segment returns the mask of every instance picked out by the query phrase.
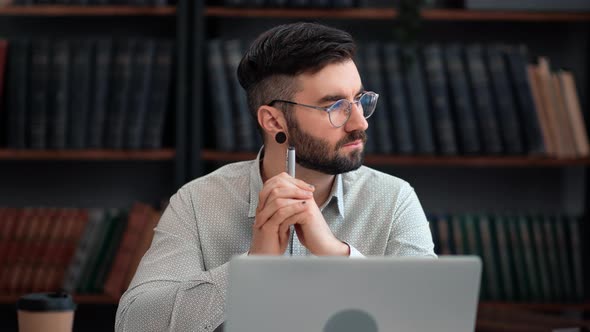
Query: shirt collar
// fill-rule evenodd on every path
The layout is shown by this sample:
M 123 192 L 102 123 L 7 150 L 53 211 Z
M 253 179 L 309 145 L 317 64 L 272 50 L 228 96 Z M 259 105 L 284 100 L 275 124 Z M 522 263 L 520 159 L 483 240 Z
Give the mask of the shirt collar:
M 263 185 L 261 173 L 261 161 L 264 156 L 264 145 L 259 151 L 255 162 L 251 165 L 250 174 L 250 203 L 248 217 L 252 218 L 256 216 L 256 211 L 259 199 L 259 194 L 262 189 Z M 329 198 L 320 208 L 322 210 L 331 203 L 332 200 L 336 199 L 339 214 L 344 218 L 344 207 L 342 174 L 337 174 L 335 178 Z

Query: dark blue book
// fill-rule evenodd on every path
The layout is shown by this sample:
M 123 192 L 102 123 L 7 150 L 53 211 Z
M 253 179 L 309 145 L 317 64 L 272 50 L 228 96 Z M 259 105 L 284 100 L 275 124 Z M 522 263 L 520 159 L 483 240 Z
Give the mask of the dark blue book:
M 100 39 L 96 41 L 93 58 L 93 81 L 91 93 L 91 103 L 90 114 L 87 126 L 88 130 L 87 137 L 87 148 L 105 148 L 105 143 L 106 119 L 111 85 L 113 44 L 111 40 L 107 39 Z
M 438 144 L 438 152 L 444 155 L 456 155 L 458 151 L 455 135 L 455 126 L 449 103 L 448 85 L 443 64 L 443 57 L 441 47 L 436 44 L 431 44 L 423 47 L 423 53 L 427 84 L 430 98 L 430 108 L 432 113 L 432 117 Z
M 128 108 L 128 114 L 126 118 L 124 146 L 129 149 L 140 149 L 142 145 L 144 125 L 147 111 L 150 86 L 152 78 L 152 74 L 153 62 L 155 54 L 155 41 L 148 39 L 139 41 L 132 59 L 132 73 L 130 86 L 129 90 L 130 92 Z
M 391 124 L 393 139 L 395 143 L 396 153 L 401 154 L 410 154 L 415 153 L 415 143 L 414 145 L 412 130 L 408 112 L 408 102 L 404 91 L 402 73 L 402 69 L 400 68 L 399 49 L 397 44 L 389 42 L 385 44 L 383 48 L 384 54 L 385 91 L 381 92 L 388 95 L 387 99 L 392 119 Z
M 30 41 L 25 39 L 14 39 L 9 41 L 7 69 L 8 67 L 6 90 L 7 88 L 6 98 L 7 102 L 6 117 L 7 136 L 6 139 L 8 148 L 23 149 L 27 147 L 27 127 L 29 108 L 29 88 L 30 80 L 29 76 L 30 54 Z
M 88 40 L 76 40 L 72 42 L 72 59 L 70 94 L 69 134 L 67 147 L 77 149 L 82 149 L 87 147 L 87 142 L 88 122 L 91 105 L 90 100 L 91 92 L 93 43 Z
M 149 149 L 158 149 L 162 147 L 163 143 L 163 137 L 166 115 L 169 109 L 169 100 L 172 76 L 174 53 L 174 45 L 172 41 L 168 40 L 157 40 L 155 57 L 153 63 L 151 85 L 149 90 L 148 109 L 143 134 L 143 147 Z
M 503 149 L 496 111 L 493 103 L 490 82 L 484 62 L 483 57 L 483 49 L 481 45 L 476 44 L 466 46 L 466 57 L 472 94 L 476 108 L 484 151 L 489 154 L 499 154 L 503 153 Z
M 254 151 L 257 147 L 255 142 L 256 132 L 256 128 L 251 114 L 248 107 L 247 98 L 245 92 L 239 83 L 237 76 L 237 69 L 242 57 L 242 47 L 239 40 L 228 40 L 223 42 L 224 60 L 226 71 L 228 85 L 231 92 L 231 96 L 235 134 L 236 138 L 236 150 L 241 151 Z
M 48 148 L 48 127 L 50 123 L 49 117 L 50 93 L 50 74 L 52 70 L 51 63 L 51 42 L 47 39 L 39 39 L 33 41 L 31 47 L 31 59 L 30 84 L 30 97 L 31 95 L 29 118 L 29 147 L 36 149 L 44 149 Z
M 477 121 L 473 101 L 471 97 L 470 90 L 467 79 L 467 74 L 463 59 L 463 47 L 458 44 L 453 44 L 444 46 L 444 57 L 451 95 L 451 104 L 454 110 L 457 133 L 460 150 L 463 154 L 477 154 L 481 153 L 481 145 L 478 132 Z
M 406 95 L 408 96 L 412 123 L 414 131 L 414 140 L 416 144 L 416 153 L 421 154 L 431 155 L 436 153 L 431 116 L 427 99 L 426 88 L 424 80 L 424 73 L 422 65 L 418 56 L 417 46 L 409 46 L 402 49 L 402 58 L 404 62 L 402 66 L 406 70 L 404 75 L 405 81 Z
M 527 61 L 528 53 L 525 45 L 519 45 L 517 46 L 509 46 L 504 51 L 508 62 L 508 66 L 511 88 L 514 92 L 517 109 L 520 115 L 526 148 L 529 154 L 534 155 L 544 155 L 546 150 L 544 143 L 540 125 L 535 106 L 531 92 L 531 88 L 527 72 Z
M 380 99 L 378 103 L 377 108 L 372 115 L 375 119 L 374 123 L 375 127 L 374 133 L 377 147 L 376 152 L 385 154 L 389 154 L 393 153 L 393 141 L 390 127 L 392 122 L 388 106 L 387 94 L 385 92 L 382 76 L 383 72 L 382 63 L 380 55 L 380 44 L 377 42 L 370 42 L 365 45 L 364 49 L 359 49 L 359 51 L 364 52 L 366 64 L 367 74 L 364 78 L 364 84 L 366 89 L 380 94 Z
M 211 91 L 211 99 L 212 103 L 211 112 L 213 116 L 213 125 L 215 132 L 215 146 L 218 150 L 225 151 L 230 151 L 235 150 L 236 146 L 235 142 L 234 125 L 234 118 L 232 117 L 231 102 L 230 104 L 231 97 L 226 79 L 227 75 L 225 71 L 221 41 L 217 39 L 208 42 L 208 57 L 207 55 L 209 80 Z
M 499 121 L 499 125 L 502 135 L 506 154 L 523 154 L 524 150 L 523 141 L 521 135 L 521 123 L 516 109 L 514 93 L 509 81 L 506 65 L 503 54 L 503 46 L 495 44 L 486 46 L 487 62 L 491 80 L 491 84 Z
M 68 40 L 55 40 L 53 44 L 53 49 L 50 82 L 50 99 L 48 123 L 49 125 L 48 129 L 49 147 L 55 149 L 66 149 L 68 128 L 67 130 L 69 100 L 70 68 L 70 45 Z
M 123 149 L 125 119 L 127 115 L 130 91 L 130 86 L 132 74 L 132 58 L 137 42 L 134 38 L 117 41 L 112 69 L 111 84 L 112 90 L 110 96 L 110 101 L 107 118 L 106 139 L 106 147 L 113 149 Z

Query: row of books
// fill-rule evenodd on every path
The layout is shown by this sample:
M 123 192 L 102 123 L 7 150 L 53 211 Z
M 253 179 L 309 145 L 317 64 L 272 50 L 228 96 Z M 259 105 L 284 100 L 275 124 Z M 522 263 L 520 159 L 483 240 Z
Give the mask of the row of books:
M 551 73 L 548 65 L 541 66 L 542 75 L 530 75 L 527 48 L 523 45 L 487 44 L 434 44 L 402 47 L 394 42 L 371 42 L 359 45 L 355 60 L 366 89 L 378 92 L 381 97 L 376 112 L 369 120 L 370 126 L 366 152 L 380 154 L 425 155 L 542 155 L 554 157 L 584 157 L 589 155 L 588 138 L 572 72 L 563 71 Z M 243 46 L 238 40 L 209 40 L 208 62 L 211 108 L 216 111 L 213 115 L 214 131 L 208 146 L 224 151 L 255 151 L 259 146 L 255 144 L 258 135 L 248 110 L 245 96 L 235 77 Z M 547 115 L 560 122 L 546 121 Z M 543 90 L 537 94 L 537 86 L 541 86 Z M 568 143 L 556 145 L 555 141 Z
M 167 6 L 176 4 L 176 0 L 2 0 L 0 6 L 13 5 L 19 6 L 42 5 L 117 5 L 140 6 Z
M 516 214 L 512 215 L 465 214 L 461 215 L 447 215 L 429 216 L 430 225 L 435 245 L 435 252 L 440 255 L 477 255 L 482 258 L 483 268 L 480 298 L 484 300 L 505 301 L 556 302 L 575 302 L 584 300 L 584 294 L 588 291 L 584 276 L 583 246 L 582 242 L 584 231 L 583 220 L 578 217 L 558 215 L 534 215 Z
M 129 212 L 123 209 L 102 209 L 0 208 L 0 267 L 0 291 L 4 294 L 19 294 L 33 292 L 64 290 L 81 294 L 106 294 L 118 298 L 128 286 L 141 259 L 151 243 L 154 228 L 161 214 L 146 204 L 136 203 Z
M 5 87 L 4 98 L 0 101 L 4 106 L 0 111 L 0 117 L 3 123 L 0 127 L 0 137 L 5 137 L 7 147 L 18 149 L 77 149 L 100 148 L 125 149 L 157 149 L 162 147 L 164 127 L 167 113 L 171 107 L 171 88 L 173 68 L 174 44 L 169 40 L 163 40 L 134 38 L 115 40 L 105 38 L 71 39 L 41 39 L 0 40 L 0 81 Z

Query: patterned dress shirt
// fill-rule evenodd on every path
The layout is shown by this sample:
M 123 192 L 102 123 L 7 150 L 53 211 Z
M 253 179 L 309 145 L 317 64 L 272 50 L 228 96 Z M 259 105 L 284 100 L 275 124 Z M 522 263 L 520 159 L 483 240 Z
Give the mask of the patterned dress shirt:
M 156 228 L 151 246 L 143 258 L 129 287 L 120 300 L 116 318 L 116 331 L 212 331 L 223 323 L 226 292 L 228 285 L 228 263 L 232 256 L 248 253 L 259 193 L 263 185 L 259 168 L 262 151 L 256 160 L 230 164 L 185 185 L 172 197 Z M 320 208 L 325 219 L 335 236 L 350 246 L 352 256 L 425 256 L 436 257 L 427 219 L 412 186 L 400 179 L 364 166 L 356 170 L 336 176 L 329 198 Z M 310 254 L 294 235 L 286 253 L 297 256 Z

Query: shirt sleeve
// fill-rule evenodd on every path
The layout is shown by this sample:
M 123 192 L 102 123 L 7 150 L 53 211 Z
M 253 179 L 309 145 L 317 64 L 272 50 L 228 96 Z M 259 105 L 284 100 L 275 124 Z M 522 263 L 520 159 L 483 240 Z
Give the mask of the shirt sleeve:
M 128 331 L 212 331 L 223 322 L 226 293 L 228 282 L 228 263 L 205 271 L 199 237 L 198 226 L 194 212 L 193 200 L 187 190 L 181 189 L 171 199 L 156 228 L 151 246 L 143 258 L 129 288 L 123 295 L 120 301 L 116 316 L 115 330 L 119 332 Z
M 407 183 L 400 192 L 400 196 L 399 202 L 394 212 L 394 219 L 393 224 L 385 254 L 397 256 L 423 256 L 436 258 L 434 251 L 434 246 L 430 229 L 429 224 L 419 200 L 413 188 Z

